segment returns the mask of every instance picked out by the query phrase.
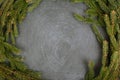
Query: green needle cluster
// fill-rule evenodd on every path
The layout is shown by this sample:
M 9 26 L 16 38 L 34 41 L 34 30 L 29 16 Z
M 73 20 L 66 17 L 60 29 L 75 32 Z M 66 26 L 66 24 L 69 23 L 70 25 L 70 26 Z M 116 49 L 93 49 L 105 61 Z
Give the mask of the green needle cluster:
M 21 50 L 16 47 L 16 36 L 17 38 L 19 33 L 18 30 L 18 24 L 22 22 L 26 15 L 28 11 L 30 11 L 34 9 L 41 1 L 42 0 L 0 0 L 0 80 L 41 80 L 41 76 L 39 72 L 33 71 L 26 66 L 23 62 L 23 58 L 19 54 Z
M 86 72 L 85 80 L 119 80 L 120 78 L 120 0 L 71 0 L 71 2 L 78 3 L 80 2 L 85 4 L 88 7 L 85 13 L 87 14 L 84 16 L 78 15 L 80 14 L 75 13 L 74 16 L 77 20 L 82 21 L 86 23 L 91 24 L 92 29 L 95 34 L 97 38 L 97 39 L 102 46 L 102 60 L 101 62 L 102 64 L 98 75 L 95 75 L 94 67 L 95 67 L 93 62 L 90 62 L 89 65 L 89 69 L 87 73 Z M 105 32 L 107 36 L 108 37 L 103 36 L 100 31 L 99 28 L 100 26 Z

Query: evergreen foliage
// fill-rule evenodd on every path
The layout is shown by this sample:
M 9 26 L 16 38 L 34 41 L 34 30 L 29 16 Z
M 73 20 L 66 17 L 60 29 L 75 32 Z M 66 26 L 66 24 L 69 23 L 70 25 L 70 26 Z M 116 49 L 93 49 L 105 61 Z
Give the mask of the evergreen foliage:
M 71 2 L 77 3 L 81 2 L 85 3 L 88 7 L 88 8 L 85 13 L 87 14 L 84 16 L 74 13 L 74 16 L 77 20 L 85 22 L 89 24 L 91 24 L 92 29 L 96 36 L 100 44 L 102 44 L 102 62 L 101 60 L 102 65 L 98 75 L 95 75 L 95 73 L 94 69 L 95 65 L 93 62 L 89 62 L 89 69 L 85 76 L 85 80 L 119 80 L 120 78 L 120 33 L 120 0 L 71 0 Z M 31 11 L 38 6 L 41 1 L 42 0 L 0 0 L 0 80 L 41 80 L 41 76 L 39 72 L 34 71 L 30 69 L 23 63 L 23 59 L 20 55 L 21 50 L 16 47 L 16 36 L 17 38 L 19 34 L 18 29 L 18 24 L 22 22 L 25 17 L 27 13 L 27 12 Z M 105 31 L 108 37 L 109 38 L 104 37 L 101 33 L 100 34 L 99 27 L 102 27 Z
M 21 50 L 17 48 L 15 44 L 16 44 L 15 40 L 18 35 L 18 24 L 22 22 L 22 21 L 25 17 L 28 11 L 30 11 L 34 9 L 41 1 L 42 0 L 0 0 L 0 80 L 41 80 L 41 76 L 39 72 L 33 71 L 29 69 L 28 68 L 23 62 L 23 58 L 19 54 Z
M 89 65 L 89 69 L 85 77 L 85 80 L 119 80 L 120 78 L 120 46 L 120 0 L 71 0 L 71 2 L 77 3 L 81 2 L 87 5 L 86 15 L 84 16 L 82 16 L 76 13 L 74 13 L 74 16 L 77 20 L 85 22 L 91 24 L 91 26 L 98 40 L 102 46 L 102 65 L 98 75 L 95 75 L 94 66 L 93 62 L 90 62 Z M 99 27 L 102 27 L 108 37 L 109 38 L 104 37 L 100 32 Z

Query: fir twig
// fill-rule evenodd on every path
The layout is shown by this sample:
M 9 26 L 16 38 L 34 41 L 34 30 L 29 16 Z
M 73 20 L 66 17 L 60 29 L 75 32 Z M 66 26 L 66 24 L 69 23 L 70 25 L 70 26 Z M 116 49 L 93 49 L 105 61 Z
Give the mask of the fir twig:
M 23 21 L 23 20 L 25 17 L 27 13 L 29 8 L 33 9 L 39 4 L 40 0 L 30 0 L 31 1 L 23 0 L 0 0 L 0 80 L 41 80 L 41 74 L 40 76 L 39 72 L 33 71 L 28 68 L 23 62 L 23 58 L 19 55 L 20 51 L 20 49 L 16 48 L 15 43 L 16 45 L 15 40 L 16 42 L 16 37 L 18 37 L 18 24 Z M 30 2 L 32 1 L 32 3 Z
M 75 14 L 75 18 L 80 21 L 86 22 L 92 25 L 93 30 L 98 40 L 103 47 L 102 50 L 102 65 L 100 71 L 98 75 L 94 75 L 93 72 L 93 65 L 89 65 L 89 69 L 88 72 L 85 77 L 85 80 L 119 80 L 120 78 L 120 47 L 120 0 L 70 0 L 75 3 L 82 2 L 88 6 L 88 8 L 86 12 L 86 16 L 80 16 L 79 14 Z M 102 36 L 102 35 L 97 27 L 98 27 L 100 26 L 104 29 L 107 34 L 107 36 L 108 38 Z M 86 19 L 92 20 L 90 21 L 92 22 L 87 21 Z M 97 20 L 97 24 L 96 22 Z

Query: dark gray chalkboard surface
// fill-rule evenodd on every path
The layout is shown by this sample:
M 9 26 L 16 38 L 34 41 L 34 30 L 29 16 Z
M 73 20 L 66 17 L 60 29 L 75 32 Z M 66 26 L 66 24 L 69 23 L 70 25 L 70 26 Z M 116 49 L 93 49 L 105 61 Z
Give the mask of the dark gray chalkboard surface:
M 18 40 L 17 38 L 17 42 L 18 46 L 22 49 L 22 54 L 25 58 L 25 63 L 31 68 L 35 70 L 41 71 L 44 78 L 48 80 L 83 80 L 87 69 L 87 62 L 91 60 L 95 62 L 96 63 L 98 63 L 100 52 L 99 48 L 100 48 L 99 44 L 98 44 L 94 34 L 91 29 L 89 25 L 81 23 L 74 19 L 73 15 L 72 17 L 73 12 L 79 13 L 84 15 L 85 5 L 83 4 L 73 4 L 66 0 L 43 0 L 43 1 L 33 12 L 29 13 L 24 21 L 19 27 L 20 34 Z

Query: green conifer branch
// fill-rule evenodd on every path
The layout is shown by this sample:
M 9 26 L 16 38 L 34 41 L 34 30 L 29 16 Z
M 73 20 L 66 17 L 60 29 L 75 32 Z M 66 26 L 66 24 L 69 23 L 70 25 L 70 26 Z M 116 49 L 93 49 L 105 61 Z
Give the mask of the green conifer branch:
M 86 16 L 80 16 L 80 15 L 75 13 L 74 16 L 77 20 L 82 21 L 88 23 L 92 25 L 93 32 L 94 32 L 98 40 L 103 47 L 102 48 L 102 63 L 99 74 L 97 75 L 93 75 L 94 71 L 94 67 L 90 62 L 89 67 L 89 69 L 85 77 L 85 80 L 119 80 L 120 78 L 120 46 L 120 0 L 70 0 L 75 3 L 81 2 L 85 3 L 88 7 L 87 11 L 86 12 Z M 96 28 L 101 26 L 104 30 L 105 32 L 108 37 L 109 38 L 107 38 L 100 33 L 98 28 Z M 85 19 L 88 19 L 92 21 L 90 22 L 87 20 Z
M 33 71 L 26 66 L 23 62 L 23 58 L 19 54 L 21 50 L 16 47 L 16 36 L 17 38 L 19 33 L 18 30 L 18 24 L 22 22 L 26 15 L 30 7 L 31 7 L 31 11 L 32 10 L 39 4 L 40 0 L 0 0 L 0 80 L 41 80 L 41 74 L 39 72 Z

